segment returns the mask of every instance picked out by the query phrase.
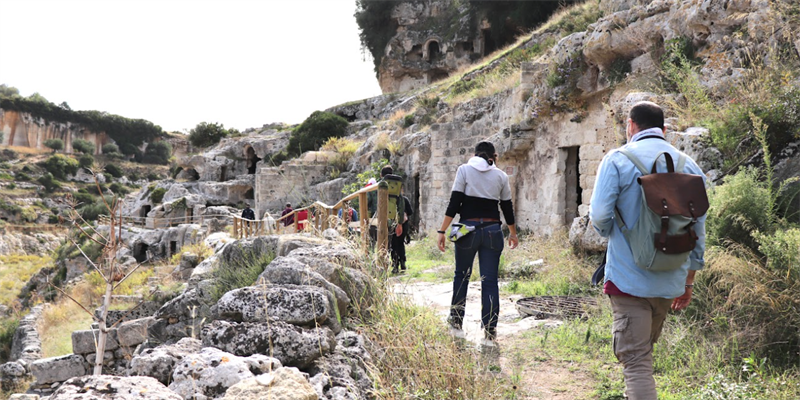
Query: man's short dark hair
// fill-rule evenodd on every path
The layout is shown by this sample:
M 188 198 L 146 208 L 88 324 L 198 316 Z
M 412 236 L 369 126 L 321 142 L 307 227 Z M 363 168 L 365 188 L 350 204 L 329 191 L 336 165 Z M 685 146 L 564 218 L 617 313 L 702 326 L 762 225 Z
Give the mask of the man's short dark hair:
M 388 165 L 384 167 L 383 167 L 380 172 L 381 177 L 383 177 L 387 175 L 393 174 L 393 167 L 389 165 Z
M 664 127 L 664 114 L 662 108 L 658 105 L 652 102 L 647 101 L 643 101 L 635 104 L 631 109 L 628 117 L 637 125 L 640 130 L 643 130 L 655 127 L 663 129 Z
M 287 203 L 286 206 L 287 208 L 291 208 L 291 204 L 289 203 Z

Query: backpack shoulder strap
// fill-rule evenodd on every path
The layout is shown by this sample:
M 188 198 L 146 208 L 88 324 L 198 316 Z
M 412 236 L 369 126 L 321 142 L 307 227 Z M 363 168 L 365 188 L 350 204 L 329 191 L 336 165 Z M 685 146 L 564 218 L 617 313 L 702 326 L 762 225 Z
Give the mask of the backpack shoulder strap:
M 679 155 L 678 162 L 677 162 L 675 171 L 681 173 L 683 173 L 684 168 L 686 163 L 687 155 L 680 151 Z
M 621 148 L 617 150 L 622 154 L 626 156 L 637 168 L 643 175 L 649 174 L 648 170 L 642 162 L 631 152 L 626 149 Z

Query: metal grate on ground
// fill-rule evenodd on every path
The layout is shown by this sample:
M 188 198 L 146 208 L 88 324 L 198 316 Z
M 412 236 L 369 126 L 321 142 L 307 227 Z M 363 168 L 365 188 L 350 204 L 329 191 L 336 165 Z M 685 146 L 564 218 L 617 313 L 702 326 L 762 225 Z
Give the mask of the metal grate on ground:
M 533 297 L 522 298 L 516 302 L 516 309 L 523 315 L 529 315 L 536 319 L 557 319 L 584 318 L 588 317 L 587 310 L 597 307 L 597 302 L 594 298 L 567 296 L 537 296 Z

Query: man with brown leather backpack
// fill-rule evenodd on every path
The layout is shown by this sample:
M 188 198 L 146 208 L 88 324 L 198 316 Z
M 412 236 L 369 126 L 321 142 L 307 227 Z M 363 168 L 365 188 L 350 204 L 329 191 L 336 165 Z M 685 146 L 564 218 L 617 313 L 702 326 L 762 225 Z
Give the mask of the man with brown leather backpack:
M 664 139 L 664 111 L 653 102 L 639 102 L 632 107 L 627 122 L 628 144 L 607 154 L 600 164 L 591 201 L 590 216 L 593 226 L 601 235 L 609 238 L 605 274 L 604 293 L 609 295 L 614 317 L 612 330 L 614 354 L 623 365 L 627 397 L 632 400 L 655 400 L 657 396 L 653 374 L 652 347 L 659 337 L 669 309 L 680 310 L 688 306 L 691 299 L 695 272 L 704 267 L 705 231 L 705 215 L 708 208 L 703 172 L 692 159 L 676 149 Z

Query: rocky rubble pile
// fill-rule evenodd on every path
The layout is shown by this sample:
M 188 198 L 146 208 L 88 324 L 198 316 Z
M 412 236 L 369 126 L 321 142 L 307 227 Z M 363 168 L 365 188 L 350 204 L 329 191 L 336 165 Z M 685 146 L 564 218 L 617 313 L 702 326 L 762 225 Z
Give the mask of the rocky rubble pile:
M 370 399 L 372 385 L 366 366 L 371 360 L 368 341 L 356 332 L 347 330 L 342 324 L 352 308 L 352 299 L 368 299 L 371 278 L 356 268 L 359 262 L 346 244 L 297 235 L 262 237 L 231 242 L 191 271 L 190 282 L 182 294 L 163 305 L 150 316 L 123 322 L 109 332 L 104 371 L 108 375 L 88 377 L 95 358 L 95 330 L 73 332 L 73 354 L 35 361 L 31 368 L 39 394 L 51 393 L 50 400 L 71 399 L 77 392 L 91 394 L 99 399 L 133 399 L 136 393 L 148 393 L 144 398 L 183 399 L 263 398 L 265 392 L 274 398 L 297 399 Z M 211 293 L 214 284 L 213 271 L 249 259 L 249 254 L 276 254 L 254 285 L 231 290 L 214 303 Z

